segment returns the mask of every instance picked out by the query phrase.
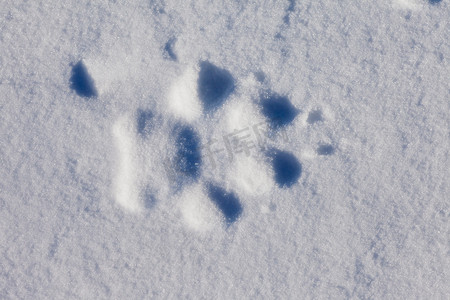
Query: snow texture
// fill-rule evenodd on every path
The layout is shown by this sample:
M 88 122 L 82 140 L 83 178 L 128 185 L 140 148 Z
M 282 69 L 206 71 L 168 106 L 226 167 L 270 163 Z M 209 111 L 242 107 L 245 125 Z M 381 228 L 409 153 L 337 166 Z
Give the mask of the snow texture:
M 450 295 L 450 22 L 450 1 L 412 0 L 342 1 L 321 0 L 209 1 L 136 0 L 0 1 L 0 299 L 331 299 L 448 299 Z

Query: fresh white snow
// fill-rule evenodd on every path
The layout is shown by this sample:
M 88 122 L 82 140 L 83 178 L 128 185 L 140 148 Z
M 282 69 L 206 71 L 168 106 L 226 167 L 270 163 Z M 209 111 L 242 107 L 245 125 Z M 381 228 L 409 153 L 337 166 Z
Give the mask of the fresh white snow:
M 227 1 L 115 0 L 25 1 L 0 0 L 0 299 L 181 299 L 449 299 L 450 284 L 450 5 L 448 0 L 306 1 Z

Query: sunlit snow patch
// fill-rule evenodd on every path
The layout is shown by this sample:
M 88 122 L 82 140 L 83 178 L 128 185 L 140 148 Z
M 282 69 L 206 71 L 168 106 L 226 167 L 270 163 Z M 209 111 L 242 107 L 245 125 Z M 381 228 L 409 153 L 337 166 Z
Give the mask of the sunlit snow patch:
M 202 111 L 201 104 L 199 100 L 197 95 L 196 84 L 197 75 L 193 69 L 189 68 L 182 76 L 175 81 L 170 90 L 168 99 L 170 111 L 171 111 L 173 115 L 186 121 L 191 122 L 197 119 L 201 115 Z
M 393 0 L 393 4 L 394 8 L 401 9 L 405 9 L 416 10 L 420 8 L 422 6 L 420 1 L 416 0 Z
M 236 156 L 231 166 L 227 175 L 228 181 L 238 188 L 239 191 L 249 195 L 260 195 L 269 192 L 273 188 L 274 184 L 273 175 L 270 171 L 270 167 L 266 166 L 264 162 L 251 155 L 247 156 L 243 154 L 242 155 Z
M 189 228 L 199 232 L 205 232 L 211 230 L 216 227 L 220 226 L 221 217 L 218 211 L 212 202 L 210 201 L 200 185 L 196 185 L 188 188 L 182 193 L 178 200 L 183 218 Z
M 132 212 L 136 212 L 141 210 L 142 206 L 139 200 L 139 190 L 136 181 L 137 181 L 135 169 L 136 169 L 136 159 L 135 142 L 133 137 L 134 129 L 132 123 L 125 117 L 121 117 L 114 125 L 113 130 L 113 134 L 118 154 L 118 160 L 116 173 L 116 177 L 114 183 L 114 188 L 115 198 L 118 204 L 124 208 Z

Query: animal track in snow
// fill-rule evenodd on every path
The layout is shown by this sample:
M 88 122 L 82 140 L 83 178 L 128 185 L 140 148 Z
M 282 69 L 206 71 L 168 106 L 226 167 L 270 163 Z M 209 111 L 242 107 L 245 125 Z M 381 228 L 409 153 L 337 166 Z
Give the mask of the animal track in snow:
M 113 132 L 118 152 L 118 164 L 115 171 L 115 196 L 117 203 L 128 211 L 135 212 L 154 209 L 164 199 L 173 197 L 177 199 L 179 209 L 190 228 L 201 231 L 221 223 L 227 227 L 232 226 L 244 215 L 245 197 L 249 195 L 265 195 L 275 186 L 284 189 L 293 188 L 302 176 L 302 165 L 295 153 L 288 150 L 254 144 L 235 152 L 232 160 L 225 164 L 221 163 L 217 171 L 224 176 L 219 181 L 211 176 L 211 166 L 205 158 L 206 150 L 201 143 L 212 139 L 214 129 L 204 138 L 205 131 L 196 126 L 208 127 L 208 117 L 220 108 L 224 108 L 215 122 L 229 125 L 224 127 L 234 134 L 244 130 L 236 130 L 236 126 L 253 126 L 262 123 L 266 124 L 269 137 L 275 138 L 290 128 L 301 112 L 287 97 L 265 89 L 254 103 L 228 101 L 234 93 L 236 81 L 229 71 L 206 61 L 201 61 L 197 67 L 186 69 L 185 73 L 175 80 L 167 96 L 169 120 L 161 122 L 166 116 L 159 114 L 158 111 L 141 108 L 119 119 L 114 126 Z M 311 125 L 324 121 L 321 110 L 313 110 L 308 113 L 307 123 Z M 335 151 L 333 146 L 321 143 L 315 152 L 319 155 L 332 155 Z M 249 111 L 253 117 L 252 121 L 246 121 Z M 236 140 L 231 139 L 229 146 L 238 144 Z M 246 153 L 250 149 L 255 152 L 257 156 Z M 160 126 L 167 135 L 160 135 Z

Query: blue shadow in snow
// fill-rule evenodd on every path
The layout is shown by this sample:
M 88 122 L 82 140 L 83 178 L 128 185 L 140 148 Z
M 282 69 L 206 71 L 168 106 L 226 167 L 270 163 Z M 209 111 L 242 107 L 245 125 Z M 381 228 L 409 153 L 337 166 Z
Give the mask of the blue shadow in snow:
M 281 96 L 274 94 L 270 94 L 267 96 L 263 96 L 261 100 L 261 107 L 263 115 L 268 119 L 271 125 L 274 129 L 278 129 L 287 125 L 293 121 L 299 113 L 298 109 L 294 107 L 287 97 Z
M 200 169 L 202 161 L 201 159 L 200 144 L 200 139 L 198 135 L 191 127 L 186 126 L 182 126 L 176 130 L 176 152 L 174 161 L 175 165 L 175 170 L 191 178 L 196 180 L 200 175 Z
M 70 81 L 70 86 L 79 96 L 84 97 L 97 97 L 98 94 L 93 81 L 82 61 L 80 61 L 72 67 L 72 71 Z
M 283 19 L 283 20 L 286 25 L 290 25 L 290 18 L 289 14 L 294 11 L 295 7 L 295 0 L 289 0 L 289 5 L 286 11 L 286 13 Z
M 143 193 L 144 207 L 147 209 L 152 209 L 156 206 L 157 202 L 155 196 L 150 187 L 147 186 L 144 190 Z
M 298 181 L 301 175 L 302 171 L 302 166 L 301 164 L 294 155 L 288 152 L 275 149 L 268 152 L 272 160 L 272 165 L 275 175 L 275 180 L 279 187 L 290 187 Z
M 333 146 L 329 144 L 324 144 L 319 146 L 316 151 L 318 155 L 330 155 L 334 154 L 335 150 Z
M 167 58 L 171 60 L 176 61 L 177 59 L 177 57 L 173 49 L 174 45 L 176 41 L 174 38 L 172 38 L 166 43 L 164 49 L 166 59 Z
M 215 110 L 222 105 L 226 98 L 233 92 L 235 84 L 232 76 L 230 72 L 224 69 L 222 69 L 214 65 L 207 61 L 200 62 L 200 69 L 198 81 L 198 93 L 205 112 L 210 112 Z
M 315 110 L 310 112 L 307 119 L 307 123 L 312 124 L 323 121 L 322 112 L 319 110 Z
M 153 119 L 154 115 L 151 111 L 147 110 L 138 109 L 137 114 L 137 129 L 138 133 L 142 136 L 145 136 L 149 134 L 153 126 Z
M 207 186 L 208 194 L 213 203 L 218 207 L 223 214 L 225 218 L 227 225 L 230 225 L 235 222 L 239 218 L 242 213 L 242 206 L 237 196 L 232 192 L 228 192 L 224 189 L 218 186 L 209 183 Z

